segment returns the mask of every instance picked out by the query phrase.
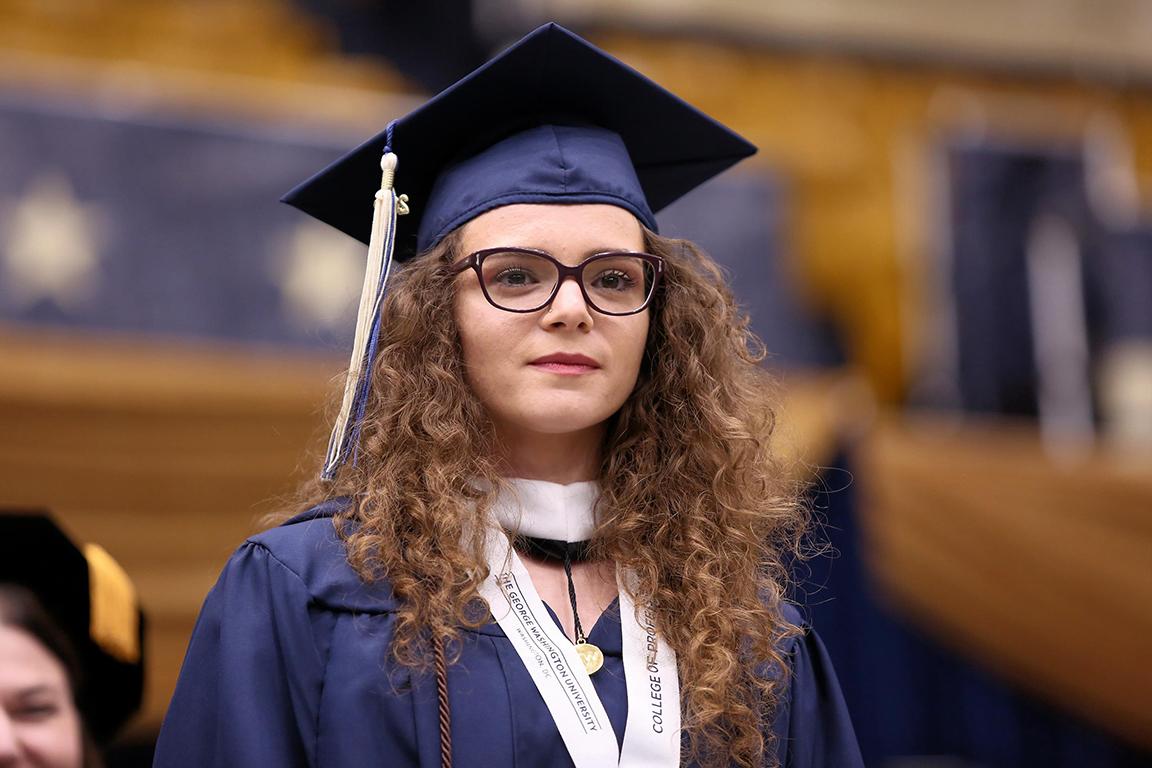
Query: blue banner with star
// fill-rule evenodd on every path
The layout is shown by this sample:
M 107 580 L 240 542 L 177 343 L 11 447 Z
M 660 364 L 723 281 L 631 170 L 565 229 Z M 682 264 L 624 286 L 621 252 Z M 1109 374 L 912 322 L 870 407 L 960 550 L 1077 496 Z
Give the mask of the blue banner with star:
M 0 323 L 46 325 L 345 348 L 363 270 L 364 247 L 278 203 L 280 194 L 340 154 L 340 147 L 285 139 L 273 130 L 246 126 L 220 127 L 104 118 L 42 104 L 0 102 Z

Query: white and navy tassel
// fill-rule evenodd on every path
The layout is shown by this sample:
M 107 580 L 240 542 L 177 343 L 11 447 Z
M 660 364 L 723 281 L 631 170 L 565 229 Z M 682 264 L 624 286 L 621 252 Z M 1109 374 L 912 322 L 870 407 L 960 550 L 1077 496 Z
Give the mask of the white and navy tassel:
M 398 157 L 386 146 L 381 159 L 382 182 L 375 196 L 372 230 L 369 243 L 368 260 L 358 313 L 354 343 L 340 411 L 332 431 L 321 476 L 321 480 L 331 480 L 350 455 L 355 453 L 369 388 L 370 372 L 376 349 L 380 322 L 380 311 L 393 258 L 397 214 L 408 214 L 407 196 L 396 194 L 393 186 Z

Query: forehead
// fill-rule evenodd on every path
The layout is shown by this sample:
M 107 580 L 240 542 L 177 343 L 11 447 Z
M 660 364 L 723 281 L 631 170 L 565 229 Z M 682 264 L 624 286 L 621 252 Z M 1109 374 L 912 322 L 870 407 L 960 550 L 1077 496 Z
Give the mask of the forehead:
M 644 250 L 643 229 L 634 215 L 625 209 L 605 204 L 550 205 L 546 204 L 516 204 L 500 207 L 482 214 L 464 225 L 461 231 L 461 251 L 465 254 L 486 248 L 505 246 L 531 247 L 546 250 L 558 256 L 581 256 L 604 250 Z
M 19 628 L 0 624 L 0 696 L 35 686 L 43 686 L 63 690 L 67 689 L 67 677 L 63 664 L 31 634 Z

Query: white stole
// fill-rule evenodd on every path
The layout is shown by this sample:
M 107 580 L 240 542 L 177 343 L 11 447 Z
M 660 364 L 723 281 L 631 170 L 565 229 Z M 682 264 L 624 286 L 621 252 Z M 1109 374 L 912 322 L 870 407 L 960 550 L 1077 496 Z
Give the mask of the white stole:
M 534 587 L 526 569 L 504 533 L 493 528 L 487 533 L 486 548 L 489 576 L 479 591 L 502 630 L 511 642 L 545 702 L 577 768 L 601 768 L 606 765 L 663 767 L 680 765 L 680 696 L 675 654 L 655 633 L 647 606 L 638 613 L 623 582 L 627 574 L 617 573 L 628 713 L 622 749 L 617 747 L 617 741 L 603 706 L 573 644 L 552 619 Z M 514 479 L 515 499 L 503 492 L 492 510 L 495 518 L 507 530 L 533 536 L 564 541 L 588 540 L 595 527 L 593 510 L 600 491 L 595 483 L 558 484 Z

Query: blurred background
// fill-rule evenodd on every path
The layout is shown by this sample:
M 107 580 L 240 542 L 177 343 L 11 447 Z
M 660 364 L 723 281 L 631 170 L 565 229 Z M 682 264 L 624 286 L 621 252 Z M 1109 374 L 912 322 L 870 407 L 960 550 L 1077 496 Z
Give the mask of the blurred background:
M 661 214 L 662 232 L 695 238 L 725 265 L 785 384 L 780 444 L 819 476 L 813 502 L 838 556 L 810 561 L 800 572 L 795 596 L 830 646 L 869 766 L 1152 766 L 1152 130 L 1152 3 L 1147 0 L 613 0 L 0 0 L 0 506 L 49 507 L 77 539 L 102 543 L 134 577 L 149 618 L 146 707 L 124 739 L 145 754 L 163 715 L 199 605 L 229 553 L 315 469 L 328 426 L 324 410 L 347 361 L 365 255 L 360 245 L 275 202 L 289 188 L 545 20 L 555 20 L 582 34 L 759 144 L 759 155 Z

